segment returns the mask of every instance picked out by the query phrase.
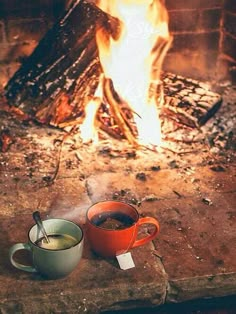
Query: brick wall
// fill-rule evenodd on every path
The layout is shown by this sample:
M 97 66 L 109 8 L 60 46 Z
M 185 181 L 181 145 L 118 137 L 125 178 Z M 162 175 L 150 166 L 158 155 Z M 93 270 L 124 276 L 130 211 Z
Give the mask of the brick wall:
M 29 55 L 46 32 L 53 23 L 64 10 L 65 6 L 65 0 L 0 0 L 0 63 L 7 62 L 14 62 Z
M 228 67 L 235 63 L 236 39 L 236 0 L 213 0 L 209 1 L 203 0 L 165 0 L 170 18 L 170 29 L 174 36 L 174 40 L 171 48 L 165 60 L 164 66 L 166 70 L 174 71 L 180 74 L 186 75 L 198 78 L 216 77 L 216 75 L 227 76 L 228 72 Z M 53 23 L 64 11 L 66 6 L 71 0 L 0 0 L 0 63 L 10 63 L 15 61 L 19 61 L 30 54 L 40 40 Z
M 199 78 L 205 77 L 206 78 L 216 75 L 216 66 L 218 62 L 221 23 L 222 19 L 223 0 L 213 0 L 209 1 L 201 0 L 188 1 L 182 0 L 166 0 L 166 5 L 169 12 L 170 22 L 170 29 L 174 36 L 174 39 L 172 47 L 165 61 L 165 68 L 168 70 L 180 73 L 185 75 L 192 76 Z
M 222 65 L 223 63 L 223 69 L 225 68 L 224 65 L 227 64 L 229 69 L 229 74 L 231 74 L 231 78 L 235 81 L 236 71 L 236 1 L 234 0 L 225 0 L 224 6 L 223 17 L 223 23 L 222 28 L 223 28 L 221 41 L 220 44 L 220 54 L 219 59 L 221 63 Z

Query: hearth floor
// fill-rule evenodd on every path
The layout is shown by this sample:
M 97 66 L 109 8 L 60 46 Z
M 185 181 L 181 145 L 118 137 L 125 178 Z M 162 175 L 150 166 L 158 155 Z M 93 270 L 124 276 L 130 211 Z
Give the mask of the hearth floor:
M 56 129 L 32 124 L 26 125 L 1 112 L 1 129 L 7 127 L 14 141 L 6 152 L 0 154 L 0 288 L 0 313 L 100 313 L 105 311 L 156 306 L 166 303 L 231 295 L 236 295 L 236 162 L 235 153 L 232 149 L 219 150 L 215 154 L 215 148 L 210 150 L 203 144 L 195 150 L 192 145 L 188 152 L 176 154 L 166 150 L 159 153 L 146 150 L 135 151 L 122 142 L 103 142 L 98 146 L 78 144 L 75 139 L 68 138 L 62 148 L 59 168 L 55 180 L 51 181 L 58 165 L 60 141 L 63 132 Z M 39 208 L 44 219 L 51 217 L 65 218 L 79 223 L 85 229 L 85 247 L 83 257 L 78 266 L 70 276 L 59 280 L 46 280 L 37 275 L 33 275 L 16 269 L 10 265 L 8 255 L 9 247 L 15 243 L 27 241 L 28 228 L 33 225 L 32 212 Z M 130 250 L 136 267 L 125 271 L 118 268 L 117 260 L 107 260 L 97 257 L 92 253 L 86 240 L 85 213 L 90 205 L 103 199 L 115 199 L 129 202 L 135 206 L 142 216 L 151 216 L 159 219 L 161 230 L 157 238 L 149 244 Z M 139 231 L 143 236 L 150 230 L 145 226 Z

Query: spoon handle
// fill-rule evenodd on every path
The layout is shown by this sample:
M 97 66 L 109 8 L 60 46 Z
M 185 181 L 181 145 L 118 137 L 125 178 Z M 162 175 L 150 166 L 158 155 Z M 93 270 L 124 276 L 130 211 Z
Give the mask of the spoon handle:
M 34 213 L 33 211 L 33 218 L 38 226 L 41 230 L 48 243 L 50 242 L 44 227 L 41 219 L 39 211 L 35 211 Z

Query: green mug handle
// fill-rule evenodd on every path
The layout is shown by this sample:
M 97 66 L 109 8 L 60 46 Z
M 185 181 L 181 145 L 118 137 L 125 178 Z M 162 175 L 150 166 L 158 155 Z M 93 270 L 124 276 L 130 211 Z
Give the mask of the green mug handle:
M 141 239 L 136 240 L 132 246 L 132 248 L 143 245 L 149 242 L 155 238 L 159 232 L 160 230 L 159 222 L 154 218 L 152 217 L 144 217 L 139 219 L 137 223 L 137 227 L 138 227 L 143 224 L 151 224 L 155 226 L 155 228 L 153 232 L 149 235 Z
M 11 264 L 18 269 L 28 272 L 34 273 L 37 272 L 36 268 L 35 268 L 32 266 L 30 266 L 24 265 L 15 261 L 13 257 L 16 252 L 16 251 L 21 250 L 27 250 L 31 252 L 31 248 L 29 244 L 27 243 L 17 243 L 10 248 L 9 252 L 9 256 Z

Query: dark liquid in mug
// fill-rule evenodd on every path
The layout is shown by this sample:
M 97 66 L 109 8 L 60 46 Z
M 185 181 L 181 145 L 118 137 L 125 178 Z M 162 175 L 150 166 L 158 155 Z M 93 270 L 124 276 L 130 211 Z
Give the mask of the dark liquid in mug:
M 114 230 L 119 230 L 127 228 L 131 226 L 135 223 L 135 220 L 131 217 L 122 213 L 118 212 L 105 212 L 96 215 L 92 217 L 91 222 L 95 225 L 105 229 Z
M 60 250 L 67 249 L 71 247 L 72 247 L 78 243 L 78 240 L 75 238 L 67 234 L 52 234 L 47 236 L 50 242 L 48 243 L 45 237 L 40 238 L 34 243 L 38 246 L 45 249 L 52 250 Z

